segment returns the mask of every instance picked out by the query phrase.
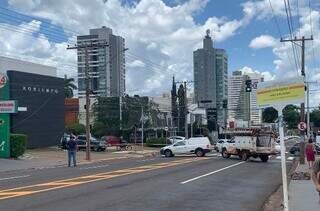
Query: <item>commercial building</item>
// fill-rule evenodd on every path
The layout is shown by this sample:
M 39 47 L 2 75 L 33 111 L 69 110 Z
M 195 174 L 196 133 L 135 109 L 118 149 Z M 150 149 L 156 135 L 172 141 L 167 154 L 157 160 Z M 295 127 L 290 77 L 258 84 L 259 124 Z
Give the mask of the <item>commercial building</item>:
M 208 29 L 207 33 L 203 41 L 203 48 L 195 50 L 193 54 L 194 56 L 194 85 L 195 103 L 198 103 L 202 101 L 210 102 L 200 105 L 207 108 L 212 108 L 217 109 L 217 120 L 218 124 L 223 125 L 226 123 L 227 115 L 227 111 L 223 107 L 223 102 L 226 102 L 228 98 L 228 57 L 226 51 L 223 49 L 217 49 L 213 47 L 213 42 L 210 35 L 210 31 Z
M 112 29 L 105 27 L 101 27 L 103 28 L 91 29 L 89 35 L 77 36 L 77 45 L 80 46 L 89 43 L 107 43 L 107 46 L 89 50 L 88 55 L 88 60 L 87 60 L 89 68 L 91 99 L 91 105 L 98 96 L 107 97 L 116 97 L 123 96 L 125 92 L 125 39 L 112 33 Z M 84 50 L 78 50 L 77 54 L 78 56 L 78 84 L 79 94 L 80 114 L 84 113 L 85 98 L 85 54 Z M 84 115 L 80 115 L 80 122 L 84 124 Z
M 56 77 L 57 75 L 57 68 L 39 64 L 12 58 L 8 57 L 0 56 L 0 72 L 4 73 L 8 70 L 18 70 L 18 71 L 30 73 L 43 75 L 46 76 Z
M 64 119 L 65 125 L 69 125 L 74 124 L 79 122 L 79 99 L 77 98 L 68 98 L 64 100 L 65 112 L 65 121 Z
M 245 91 L 245 84 L 246 80 L 250 80 L 248 75 L 243 75 L 241 71 L 235 71 L 232 76 L 229 77 L 228 84 L 228 117 L 229 121 L 241 120 L 245 121 L 249 121 L 250 117 L 250 93 Z
M 19 112 L 11 115 L 11 133 L 17 133 L 26 134 L 28 137 L 27 148 L 37 148 L 57 145 L 64 131 L 64 79 L 55 77 L 42 75 L 38 74 L 28 73 L 29 69 L 24 69 L 25 72 L 15 71 L 7 71 L 7 75 L 9 79 L 10 99 L 13 100 L 17 100 L 19 107 L 24 107 L 24 111 Z

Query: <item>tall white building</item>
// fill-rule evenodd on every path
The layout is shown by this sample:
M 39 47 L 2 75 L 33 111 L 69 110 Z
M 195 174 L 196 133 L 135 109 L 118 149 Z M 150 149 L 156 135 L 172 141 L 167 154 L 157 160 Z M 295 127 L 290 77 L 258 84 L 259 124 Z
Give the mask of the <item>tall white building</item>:
M 245 75 L 244 74 L 243 76 L 241 71 L 235 71 L 232 76 L 229 76 L 228 85 L 228 119 L 234 121 L 234 120 L 238 120 L 249 121 L 250 115 L 250 94 L 245 91 L 245 84 L 246 80 L 249 80 L 249 76 Z

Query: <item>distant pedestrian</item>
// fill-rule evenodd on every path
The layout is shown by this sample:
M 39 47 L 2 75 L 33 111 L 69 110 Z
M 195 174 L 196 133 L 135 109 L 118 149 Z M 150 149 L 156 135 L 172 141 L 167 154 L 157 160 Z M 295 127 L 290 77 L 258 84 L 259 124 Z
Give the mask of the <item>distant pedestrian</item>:
M 311 137 L 306 145 L 305 151 L 306 151 L 307 160 L 309 167 L 310 170 L 313 166 L 315 159 L 315 148 L 312 140 Z
M 314 183 L 317 191 L 318 191 L 319 195 L 320 198 L 320 159 L 316 159 L 318 160 L 314 163 L 313 168 L 312 174 L 311 176 Z M 319 197 L 319 201 L 320 203 L 320 199 Z
M 71 165 L 71 160 L 73 160 L 73 164 L 75 168 L 76 166 L 76 156 L 77 148 L 77 144 L 74 137 L 72 136 L 70 136 L 70 139 L 67 144 L 68 156 L 68 167 L 72 166 Z

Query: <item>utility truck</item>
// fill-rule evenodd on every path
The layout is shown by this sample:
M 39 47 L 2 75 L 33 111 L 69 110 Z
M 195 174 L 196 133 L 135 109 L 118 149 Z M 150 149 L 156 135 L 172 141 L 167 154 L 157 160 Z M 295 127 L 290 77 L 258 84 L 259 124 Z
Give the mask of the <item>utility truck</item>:
M 231 155 L 239 156 L 240 159 L 244 161 L 248 160 L 250 157 L 257 158 L 259 157 L 263 162 L 267 162 L 270 155 L 274 155 L 278 153 L 275 146 L 276 140 L 276 133 L 270 129 L 264 128 L 241 128 L 239 129 L 235 129 L 231 131 L 226 131 L 226 133 L 230 133 L 232 137 L 229 142 L 231 142 L 222 147 L 221 153 L 223 158 L 230 158 Z

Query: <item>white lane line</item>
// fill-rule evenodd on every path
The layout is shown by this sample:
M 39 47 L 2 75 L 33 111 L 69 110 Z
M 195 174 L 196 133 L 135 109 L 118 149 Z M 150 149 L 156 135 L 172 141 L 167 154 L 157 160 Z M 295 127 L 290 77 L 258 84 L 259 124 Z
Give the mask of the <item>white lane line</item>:
M 19 176 L 4 178 L 0 178 L 0 181 L 8 180 L 15 179 L 23 178 L 30 177 L 30 175 L 21 175 L 23 176 Z
M 82 170 L 88 169 L 92 169 L 101 168 L 109 166 L 109 164 L 105 164 L 107 165 L 92 166 L 88 167 L 84 167 L 78 168 Z
M 220 172 L 233 167 L 240 165 L 246 162 L 247 161 L 243 161 L 226 167 L 220 169 L 206 174 L 190 179 L 182 182 L 179 184 L 185 184 L 199 179 L 213 174 Z

